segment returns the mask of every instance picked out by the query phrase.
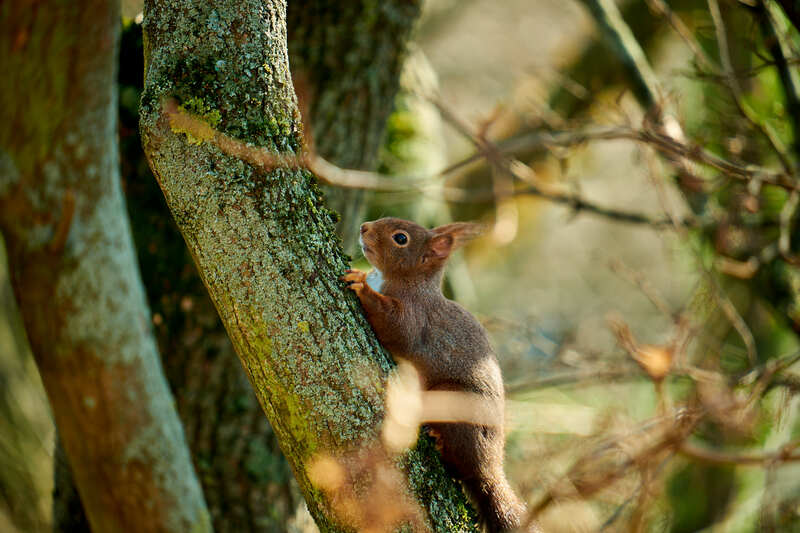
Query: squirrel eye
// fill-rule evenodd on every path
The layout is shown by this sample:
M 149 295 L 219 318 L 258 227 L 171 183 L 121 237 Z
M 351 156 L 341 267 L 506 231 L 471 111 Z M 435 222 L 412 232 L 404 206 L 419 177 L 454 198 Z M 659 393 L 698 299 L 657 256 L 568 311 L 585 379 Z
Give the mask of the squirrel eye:
M 399 245 L 401 246 L 405 246 L 408 242 L 409 239 L 407 234 L 404 232 L 397 232 L 392 235 L 392 239 Z

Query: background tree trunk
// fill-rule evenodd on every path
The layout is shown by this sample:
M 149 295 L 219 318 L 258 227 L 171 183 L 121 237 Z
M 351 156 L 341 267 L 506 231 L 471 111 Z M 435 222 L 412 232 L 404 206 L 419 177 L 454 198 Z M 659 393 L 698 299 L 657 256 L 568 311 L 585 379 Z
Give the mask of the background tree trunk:
M 299 96 L 304 100 L 308 116 L 303 117 L 313 134 L 315 149 L 326 159 L 343 168 L 375 170 L 388 116 L 392 111 L 407 50 L 408 39 L 421 10 L 421 1 L 348 0 L 344 1 L 315 0 L 311 2 L 289 2 L 287 10 L 288 46 L 292 74 Z M 365 192 L 324 187 L 328 206 L 342 216 L 337 227 L 346 251 L 350 252 L 356 243 L 364 205 Z
M 6 59 L 5 76 L 0 85 L 0 104 L 9 116 L 0 129 L 0 226 L 6 239 L 12 283 L 28 335 L 92 529 L 99 531 L 209 531 L 208 513 L 191 465 L 180 423 L 159 364 L 120 189 L 116 135 L 116 86 L 114 77 L 119 30 L 119 6 L 112 2 L 89 1 L 78 3 L 49 2 L 34 9 L 25 2 L 5 2 L 0 9 L 0 56 Z
M 300 150 L 301 129 L 287 64 L 284 4 L 277 2 L 219 2 L 212 5 L 188 0 L 167 5 L 146 2 L 145 31 L 146 84 L 140 112 L 144 149 L 200 272 L 298 480 L 313 516 L 322 530 L 339 530 L 331 504 L 309 480 L 306 464 L 319 453 L 335 453 L 363 446 L 375 438 L 383 412 L 383 382 L 392 363 L 374 338 L 356 301 L 336 279 L 346 268 L 333 231 L 332 216 L 322 204 L 312 177 L 305 171 L 287 169 L 263 170 L 224 154 L 210 143 L 173 129 L 162 109 L 162 97 L 175 97 L 187 109 L 231 137 L 281 152 Z M 438 531 L 475 530 L 474 515 L 467 510 L 461 489 L 443 472 L 438 456 L 429 445 L 412 452 L 408 471 L 418 497 Z

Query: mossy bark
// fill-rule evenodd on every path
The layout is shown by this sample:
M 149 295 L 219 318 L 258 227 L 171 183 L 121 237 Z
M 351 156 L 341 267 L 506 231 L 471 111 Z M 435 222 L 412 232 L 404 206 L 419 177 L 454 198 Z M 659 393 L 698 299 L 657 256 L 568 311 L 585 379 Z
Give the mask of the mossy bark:
M 297 151 L 301 144 L 301 125 L 288 68 L 284 3 L 279 1 L 233 0 L 211 3 L 183 0 L 167 4 L 151 1 L 145 3 L 146 75 L 140 122 L 145 151 L 177 223 L 304 494 L 311 512 L 323 532 L 344 530 L 321 491 L 311 483 L 305 466 L 318 452 L 337 453 L 363 446 L 376 437 L 383 414 L 383 391 L 391 360 L 376 341 L 354 296 L 337 280 L 347 266 L 334 231 L 333 217 L 325 207 L 312 175 L 302 170 L 256 168 L 223 153 L 210 144 L 171 129 L 161 105 L 164 98 L 173 98 L 229 136 L 280 152 Z M 474 518 L 456 484 L 445 475 L 436 452 L 428 445 L 410 455 L 410 479 L 435 528 L 440 531 L 475 531 Z
M 294 517 L 300 496 L 274 434 L 257 400 L 179 232 L 172 219 L 162 193 L 147 164 L 138 133 L 138 102 L 143 86 L 142 28 L 131 22 L 123 30 L 120 59 L 120 139 L 122 159 L 122 174 L 132 228 L 143 280 L 154 317 L 156 337 L 163 361 L 166 376 L 175 396 L 178 410 L 216 532 L 281 533 L 287 531 L 288 521 Z
M 0 106 L 7 117 L 0 126 L 0 227 L 6 240 L 12 284 L 29 339 L 90 524 L 95 531 L 210 531 L 207 509 L 191 464 L 181 425 L 159 363 L 120 188 L 116 134 L 116 96 L 115 71 L 119 29 L 119 5 L 112 2 L 92 1 L 78 2 L 51 1 L 41 3 L 7 2 L 0 5 L 0 57 L 4 58 L 4 76 L 0 86 Z
M 304 118 L 313 133 L 315 148 L 323 157 L 341 167 L 369 170 L 375 169 L 388 117 L 392 111 L 410 36 L 421 10 L 421 1 L 346 0 L 342 1 L 315 0 L 308 2 L 289 2 L 287 10 L 288 46 L 292 74 L 301 97 L 305 99 L 308 114 Z M 365 192 L 324 187 L 327 204 L 342 216 L 337 228 L 346 250 L 350 251 L 357 240 Z

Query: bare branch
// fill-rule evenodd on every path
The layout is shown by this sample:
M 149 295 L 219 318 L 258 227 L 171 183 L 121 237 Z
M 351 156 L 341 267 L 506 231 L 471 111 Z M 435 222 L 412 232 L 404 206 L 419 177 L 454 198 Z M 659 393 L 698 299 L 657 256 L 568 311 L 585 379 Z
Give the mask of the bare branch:
M 679 453 L 689 458 L 709 464 L 724 465 L 761 466 L 766 466 L 783 463 L 800 461 L 800 454 L 792 454 L 791 452 L 800 446 L 800 438 L 786 444 L 774 452 L 769 452 L 761 454 L 743 454 L 729 453 L 700 447 L 688 442 L 683 442 L 678 449 Z
M 776 186 L 788 190 L 800 190 L 800 186 L 792 178 L 790 173 L 770 169 L 756 165 L 736 163 L 717 155 L 697 144 L 682 142 L 670 136 L 647 127 L 639 130 L 624 126 L 612 126 L 608 127 L 596 127 L 580 130 L 548 132 L 537 132 L 521 136 L 501 144 L 501 154 L 540 147 L 557 146 L 567 147 L 580 145 L 592 141 L 605 141 L 626 139 L 649 145 L 665 156 L 681 158 L 718 170 L 729 178 L 748 182 L 756 178 L 765 184 Z
M 757 351 L 755 339 L 749 327 L 730 299 L 724 292 L 714 274 L 701 265 L 701 268 L 705 274 L 708 281 L 711 286 L 713 298 L 716 300 L 719 308 L 739 335 L 743 342 L 746 348 L 749 361 L 751 366 L 755 365 L 757 361 Z
M 688 28 L 683 22 L 671 9 L 664 0 L 647 0 L 648 5 L 652 11 L 664 18 L 689 48 L 702 68 L 712 73 L 718 74 L 720 69 L 703 50 Z
M 709 9 L 715 28 L 719 51 L 723 69 L 725 84 L 731 94 L 734 102 L 740 112 L 767 140 L 780 160 L 783 166 L 790 175 L 794 174 L 794 167 L 781 140 L 769 125 L 761 120 L 759 116 L 744 102 L 742 89 L 735 74 L 730 54 L 727 30 L 717 0 L 708 0 Z
M 642 273 L 634 270 L 627 266 L 620 259 L 612 259 L 609 264 L 611 270 L 639 288 L 642 293 L 648 298 L 655 308 L 667 317 L 676 322 L 678 315 L 671 310 L 669 306 L 656 289 Z
M 361 189 L 368 189 L 380 191 L 406 191 L 415 188 L 415 184 L 382 176 L 371 172 L 347 169 L 342 169 L 310 151 L 304 151 L 300 154 L 280 154 L 240 141 L 214 129 L 210 124 L 185 110 L 174 99 L 167 99 L 162 104 L 163 113 L 168 117 L 171 129 L 190 135 L 197 142 L 208 141 L 223 152 L 260 168 L 269 170 L 277 168 L 299 169 L 306 168 L 314 173 L 322 181 L 328 184 L 344 188 Z

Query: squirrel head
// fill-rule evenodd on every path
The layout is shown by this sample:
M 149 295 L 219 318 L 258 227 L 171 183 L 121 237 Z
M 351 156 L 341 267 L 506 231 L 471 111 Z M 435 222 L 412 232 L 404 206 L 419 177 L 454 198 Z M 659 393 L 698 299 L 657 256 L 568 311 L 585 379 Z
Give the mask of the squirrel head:
M 442 270 L 447 260 L 453 251 L 482 233 L 483 225 L 467 222 L 458 222 L 444 225 L 429 230 L 413 222 L 397 218 L 389 217 L 361 224 L 359 240 L 366 259 L 388 280 L 422 281 L 433 278 Z

